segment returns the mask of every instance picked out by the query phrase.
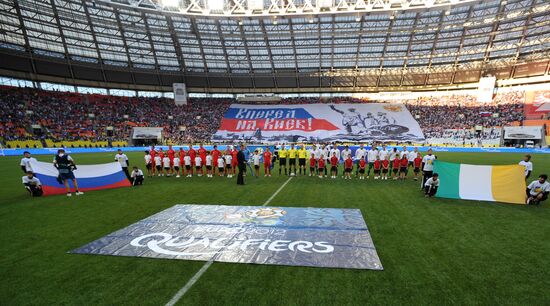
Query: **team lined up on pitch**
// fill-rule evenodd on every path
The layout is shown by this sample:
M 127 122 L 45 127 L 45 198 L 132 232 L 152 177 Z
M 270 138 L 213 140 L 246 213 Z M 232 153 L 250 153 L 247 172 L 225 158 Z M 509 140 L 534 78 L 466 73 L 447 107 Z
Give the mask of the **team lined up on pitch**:
M 276 146 L 273 152 L 267 147 L 262 153 L 258 150 L 249 153 L 249 165 L 253 166 L 254 175 L 260 175 L 260 168 L 264 168 L 264 176 L 270 176 L 275 164 L 279 164 L 279 175 L 287 175 L 291 176 L 300 175 L 318 176 L 320 178 L 328 177 L 329 171 L 332 179 L 337 177 L 339 163 L 344 163 L 344 179 L 350 179 L 354 167 L 356 177 L 360 179 L 370 178 L 371 171 L 375 179 L 387 180 L 389 176 L 394 179 L 405 179 L 411 167 L 413 169 L 414 177 L 416 181 L 421 170 L 428 173 L 426 179 L 430 177 L 435 157 L 430 150 L 423 158 L 416 148 L 412 151 L 408 151 L 406 147 L 400 152 L 396 148 L 388 151 L 384 145 L 380 151 L 376 146 L 367 151 L 362 144 L 356 151 L 354 155 L 347 145 L 341 152 L 335 147 L 313 145 L 308 151 L 305 145 L 296 146 L 293 144 L 288 147 L 284 146 Z M 187 151 L 182 147 L 175 151 L 171 146 L 166 152 L 161 149 L 156 150 L 154 146 L 149 150 L 145 152 L 145 164 L 148 176 L 182 176 L 191 177 L 195 175 L 213 177 L 214 175 L 232 177 L 236 171 L 238 150 L 231 146 L 222 152 L 215 145 L 210 152 L 200 145 L 197 151 L 191 147 Z M 117 157 L 125 169 L 127 157 L 123 154 Z

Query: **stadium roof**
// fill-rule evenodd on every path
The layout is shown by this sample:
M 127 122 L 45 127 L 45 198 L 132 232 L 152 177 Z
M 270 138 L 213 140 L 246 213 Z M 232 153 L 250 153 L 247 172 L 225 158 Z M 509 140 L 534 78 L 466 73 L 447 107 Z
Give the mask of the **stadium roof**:
M 240 92 L 253 91 L 356 91 L 419 87 L 477 82 L 482 75 L 491 74 L 500 79 L 547 74 L 550 54 L 550 2 L 543 0 L 474 1 L 414 0 L 268 0 L 231 0 L 225 3 L 218 0 L 174 0 L 161 2 L 126 0 L 99 1 L 71 0 L 0 0 L 0 52 L 3 59 L 0 74 L 19 77 L 103 86 L 153 89 L 166 88 L 174 82 L 186 82 L 191 90 Z

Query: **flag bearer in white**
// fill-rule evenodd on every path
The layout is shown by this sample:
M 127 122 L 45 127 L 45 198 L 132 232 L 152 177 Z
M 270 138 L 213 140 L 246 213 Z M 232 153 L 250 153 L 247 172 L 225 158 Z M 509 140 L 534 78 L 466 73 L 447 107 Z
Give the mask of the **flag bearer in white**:
M 31 166 L 31 162 L 36 162 L 37 160 L 33 157 L 31 157 L 31 153 L 27 151 L 23 152 L 24 156 L 21 160 L 20 164 L 21 168 L 24 173 L 28 173 L 28 171 L 31 171 L 32 172 L 33 170 Z
M 127 156 L 123 153 L 121 149 L 118 149 L 117 153 L 118 152 L 115 156 L 115 161 L 119 162 L 122 168 L 128 179 L 130 179 L 130 176 L 128 168 L 129 166 L 129 161 Z
M 133 186 L 135 186 L 142 185 L 144 180 L 144 175 L 141 169 L 138 169 L 135 165 L 131 174 L 131 181 Z
M 527 199 L 526 203 L 529 205 L 538 205 L 547 199 L 550 192 L 550 184 L 547 180 L 547 174 L 541 174 L 538 179 L 530 183 L 527 188 Z
M 425 197 L 433 197 L 437 192 L 437 190 L 440 184 L 440 180 L 438 178 L 438 174 L 434 173 L 426 182 L 424 185 Z
M 428 154 L 424 156 L 422 160 L 422 165 L 423 177 L 422 186 L 424 186 L 426 181 L 433 175 L 433 166 L 435 159 L 436 161 L 436 157 L 437 156 L 433 155 L 432 149 L 429 149 L 427 153 Z
M 43 195 L 42 185 L 40 181 L 37 177 L 35 177 L 32 171 L 27 171 L 26 175 L 22 177 L 22 182 L 25 187 L 31 196 L 35 197 L 39 197 Z
M 519 166 L 520 165 L 525 167 L 525 179 L 527 180 L 530 176 L 533 170 L 533 165 L 531 161 L 531 155 L 527 154 L 528 155 L 525 155 L 523 160 L 519 162 Z

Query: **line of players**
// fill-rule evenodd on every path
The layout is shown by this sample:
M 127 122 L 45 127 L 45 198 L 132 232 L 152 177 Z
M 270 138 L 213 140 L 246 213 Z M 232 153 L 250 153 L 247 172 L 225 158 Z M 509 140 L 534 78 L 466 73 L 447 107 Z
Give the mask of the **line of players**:
M 273 154 L 268 147 L 263 153 L 257 150 L 250 154 L 250 162 L 254 167 L 255 174 L 259 176 L 262 163 L 264 170 L 264 176 L 271 176 L 271 171 L 278 158 L 279 164 L 279 175 L 285 174 L 290 176 L 301 175 L 308 175 L 306 165 L 309 164 L 309 176 L 327 177 L 329 170 L 333 179 L 338 176 L 338 166 L 342 161 L 344 165 L 344 178 L 349 180 L 355 163 L 356 167 L 355 175 L 360 179 L 370 178 L 371 170 L 375 179 L 387 180 L 389 176 L 394 179 L 406 179 L 409 169 L 413 168 L 414 178 L 416 181 L 421 170 L 425 174 L 431 174 L 435 157 L 430 150 L 424 158 L 415 147 L 413 151 L 408 151 L 405 146 L 401 152 L 396 149 L 388 150 L 384 144 L 380 150 L 375 145 L 367 151 L 362 143 L 353 156 L 348 146 L 341 151 L 335 146 L 331 148 L 325 145 L 321 146 L 313 145 L 308 151 L 305 145 L 297 145 L 291 144 L 289 148 L 282 146 L 276 146 Z M 232 177 L 236 171 L 238 150 L 230 145 L 224 152 L 218 150 L 216 144 L 210 152 L 201 144 L 196 151 L 191 145 L 187 151 L 180 147 L 179 150 L 174 150 L 170 145 L 166 153 L 161 149 L 156 150 L 154 146 L 150 150 L 145 152 L 145 162 L 148 176 L 183 176 L 190 177 L 194 175 L 211 177 L 215 175 Z
M 330 170 L 332 180 L 337 178 L 338 166 L 343 160 L 344 168 L 344 179 L 350 179 L 355 163 L 355 176 L 361 179 L 369 178 L 372 171 L 375 179 L 387 180 L 389 176 L 395 180 L 406 179 L 409 169 L 413 167 L 414 180 L 418 180 L 418 174 L 422 171 L 427 180 L 433 171 L 433 162 L 436 158 L 430 149 L 424 157 L 420 153 L 416 147 L 413 151 L 408 151 L 406 145 L 401 152 L 396 149 L 388 150 L 386 146 L 382 145 L 381 149 L 374 145 L 368 151 L 362 143 L 353 155 L 348 145 L 341 152 L 336 146 L 331 147 L 324 145 L 320 146 L 312 145 L 311 150 L 306 150 L 305 145 L 296 147 L 293 143 L 288 149 L 284 146 L 276 147 L 276 151 L 279 161 L 279 174 L 291 175 L 306 175 L 306 159 L 309 159 L 309 176 L 327 177 Z M 296 157 L 298 161 L 298 169 L 296 165 Z
M 196 151 L 191 144 L 186 152 L 181 146 L 176 152 L 171 145 L 165 153 L 160 147 L 157 151 L 153 145 L 151 150 L 146 151 L 144 158 L 148 176 L 174 176 L 179 177 L 183 176 L 190 177 L 194 175 L 212 177 L 215 175 L 231 178 L 236 174 L 238 150 L 232 146 L 228 146 L 226 150 L 222 152 L 214 145 L 211 151 L 206 150 L 201 143 Z M 259 173 L 260 157 L 256 151 L 254 156 L 252 157 L 257 173 Z M 267 148 L 263 155 L 264 160 L 272 161 L 272 154 Z M 270 177 L 271 163 L 264 163 L 265 175 Z

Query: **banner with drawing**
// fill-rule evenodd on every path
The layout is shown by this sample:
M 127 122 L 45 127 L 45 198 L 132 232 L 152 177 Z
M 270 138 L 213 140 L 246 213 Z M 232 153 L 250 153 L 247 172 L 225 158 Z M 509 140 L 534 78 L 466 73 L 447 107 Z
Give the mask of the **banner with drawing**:
M 398 104 L 376 103 L 366 103 L 362 104 L 311 104 L 289 105 L 260 105 L 232 104 L 223 117 L 220 128 L 213 136 L 213 141 L 235 141 L 239 140 L 265 142 L 298 142 L 302 141 L 313 142 L 344 141 L 424 141 L 424 136 L 419 125 L 404 105 Z

